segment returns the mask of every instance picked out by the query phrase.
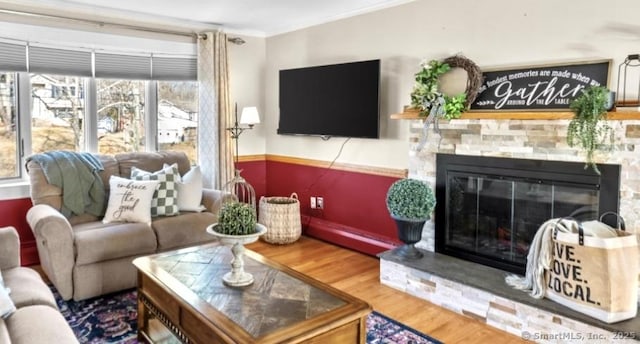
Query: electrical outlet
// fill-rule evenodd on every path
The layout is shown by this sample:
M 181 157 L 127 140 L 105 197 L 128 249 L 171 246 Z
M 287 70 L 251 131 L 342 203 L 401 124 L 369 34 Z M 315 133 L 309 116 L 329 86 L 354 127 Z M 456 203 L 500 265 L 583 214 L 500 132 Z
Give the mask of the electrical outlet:
M 316 201 L 316 197 L 310 197 L 310 205 L 311 209 L 316 209 L 317 205 Z
M 316 204 L 318 209 L 324 209 L 324 204 L 323 197 L 316 197 Z

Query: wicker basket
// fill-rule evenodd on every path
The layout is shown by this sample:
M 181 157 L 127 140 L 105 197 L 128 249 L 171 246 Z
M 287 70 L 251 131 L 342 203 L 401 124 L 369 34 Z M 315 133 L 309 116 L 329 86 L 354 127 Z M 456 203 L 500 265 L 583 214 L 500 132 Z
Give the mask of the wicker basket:
M 286 244 L 294 242 L 301 236 L 300 204 L 296 193 L 292 193 L 290 197 L 261 197 L 259 204 L 259 222 L 267 227 L 267 232 L 261 237 L 264 241 L 274 244 Z

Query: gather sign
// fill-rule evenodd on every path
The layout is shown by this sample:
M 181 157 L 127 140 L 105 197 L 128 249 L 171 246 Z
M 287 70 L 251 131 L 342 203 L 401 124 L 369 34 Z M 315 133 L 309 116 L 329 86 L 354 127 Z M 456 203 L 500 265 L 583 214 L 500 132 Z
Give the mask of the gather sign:
M 483 71 L 483 82 L 480 88 L 478 96 L 470 106 L 470 110 L 539 110 L 568 109 L 571 101 L 581 94 L 582 89 L 591 86 L 607 86 L 608 84 L 611 60 L 600 60 L 596 61 L 579 62 L 568 64 L 532 66 L 487 71 Z

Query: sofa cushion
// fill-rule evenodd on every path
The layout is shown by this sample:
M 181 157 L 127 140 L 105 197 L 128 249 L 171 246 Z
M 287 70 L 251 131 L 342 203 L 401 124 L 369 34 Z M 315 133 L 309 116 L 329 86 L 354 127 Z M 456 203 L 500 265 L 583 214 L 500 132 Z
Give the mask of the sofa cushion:
M 8 329 L 4 320 L 0 318 L 0 343 L 11 343 L 11 340 L 8 331 Z
M 161 169 L 165 163 L 170 165 L 177 162 L 179 172 L 181 175 L 189 171 L 191 165 L 186 153 L 179 151 L 159 151 L 157 152 L 137 152 L 116 154 L 115 157 L 118 162 L 120 171 L 120 176 L 125 177 L 129 177 L 131 174 L 131 168 L 135 166 L 136 167 L 148 171 L 156 171 Z
M 6 325 L 11 339 L 10 343 L 15 344 L 33 344 L 52 343 L 61 344 L 78 342 L 73 332 L 59 311 L 50 307 L 41 305 L 19 308 L 12 316 L 5 320 Z
M 30 268 L 24 267 L 11 268 L 13 269 L 4 270 L 6 284 L 11 290 L 11 298 L 17 308 L 35 305 L 46 305 L 58 309 L 54 297 L 49 288 L 44 282 L 38 272 Z
M 180 215 L 175 217 L 162 217 L 154 218 L 152 225 L 157 237 L 158 243 L 158 250 L 162 251 L 173 248 L 181 247 L 214 240 L 214 237 L 206 233 L 206 227 L 215 222 L 217 218 L 214 214 L 207 212 L 196 213 L 190 212 L 184 212 Z
M 75 233 L 76 261 L 76 265 L 81 265 L 104 261 L 124 257 L 154 253 L 157 247 L 156 238 L 152 229 L 146 223 L 114 223 L 106 224 L 99 222 L 92 222 L 78 225 L 73 228 Z
M 151 203 L 151 217 L 162 216 L 173 216 L 179 214 L 178 203 L 178 195 L 177 184 L 180 179 L 177 164 L 166 165 L 162 169 L 154 172 L 145 171 L 134 166 L 131 170 L 131 179 L 136 180 L 151 180 L 160 181 L 154 193 Z
M 157 187 L 160 182 L 156 180 L 139 181 L 113 176 L 110 179 L 110 194 L 107 209 L 102 223 L 119 222 L 134 222 L 151 223 L 151 206 L 153 196 Z

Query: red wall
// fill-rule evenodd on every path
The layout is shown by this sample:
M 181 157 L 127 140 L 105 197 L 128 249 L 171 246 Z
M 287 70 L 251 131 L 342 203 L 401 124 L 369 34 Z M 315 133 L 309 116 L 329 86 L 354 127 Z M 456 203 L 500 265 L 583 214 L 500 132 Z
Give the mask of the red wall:
M 385 202 L 387 189 L 398 178 L 324 168 L 292 163 L 267 160 L 265 164 L 266 182 L 266 196 L 288 196 L 295 192 L 299 197 L 305 234 L 373 255 L 394 247 L 400 243 L 397 239 L 395 224 L 388 215 Z M 254 169 L 262 170 L 263 166 L 258 163 L 240 163 L 245 179 L 253 184 L 254 177 L 257 185 L 262 185 L 259 175 Z M 310 196 L 324 197 L 324 210 L 310 208 Z
M 239 162 L 236 168 L 241 170 L 241 176 L 249 183 L 253 186 L 256 196 L 256 203 L 258 203 L 261 196 L 267 195 L 266 178 L 266 160 L 259 160 L 257 161 L 251 161 Z
M 35 240 L 30 228 L 26 220 L 26 213 L 32 204 L 30 198 L 25 199 L 7 200 L 0 201 L 0 227 L 12 226 L 17 229 L 20 237 L 21 245 L 21 253 L 22 265 L 33 265 L 39 262 Z

